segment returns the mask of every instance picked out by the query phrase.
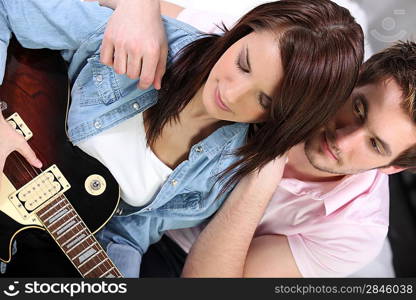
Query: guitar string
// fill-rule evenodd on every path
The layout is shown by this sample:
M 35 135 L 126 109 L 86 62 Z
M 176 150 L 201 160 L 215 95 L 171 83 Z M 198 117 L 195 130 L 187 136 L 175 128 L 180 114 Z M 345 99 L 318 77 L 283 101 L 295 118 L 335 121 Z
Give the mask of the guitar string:
M 29 182 L 39 175 L 43 172 L 42 168 L 40 168 L 41 172 L 39 173 L 30 163 L 29 165 L 35 174 L 35 176 L 33 175 L 27 167 L 27 165 L 26 161 L 22 160 L 20 156 L 15 152 L 13 154 L 17 159 L 20 163 L 26 170 L 29 175 L 29 177 L 28 182 Z M 50 184 L 49 188 L 48 192 L 44 190 L 44 188 L 48 188 L 43 185 L 41 185 L 39 186 L 41 191 L 39 191 L 45 195 L 49 192 L 49 194 L 52 188 L 53 190 L 53 186 L 51 185 Z
M 22 161 L 17 153 L 13 152 L 12 155 L 14 155 L 20 165 L 26 170 L 28 175 L 29 175 L 29 179 L 27 176 L 25 177 L 25 173 L 24 172 L 22 173 L 25 178 L 25 179 L 25 180 L 29 181 L 34 178 L 32 174 L 31 174 L 29 170 L 26 166 L 24 162 Z M 19 169 L 18 167 L 17 169 Z

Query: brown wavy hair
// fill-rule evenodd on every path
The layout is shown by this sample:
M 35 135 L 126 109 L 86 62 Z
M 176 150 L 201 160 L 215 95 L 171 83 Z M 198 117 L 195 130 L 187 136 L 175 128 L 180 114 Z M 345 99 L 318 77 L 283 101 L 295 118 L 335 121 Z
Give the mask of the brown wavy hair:
M 243 37 L 253 32 L 267 31 L 275 34 L 279 45 L 284 76 L 275 94 L 265 122 L 250 126 L 246 144 L 233 153 L 239 157 L 238 161 L 226 169 L 222 174 L 230 172 L 233 174 L 226 187 L 230 186 L 252 171 L 260 168 L 302 141 L 329 120 L 348 98 L 356 83 L 363 57 L 363 32 L 348 10 L 328 0 L 283 0 L 260 5 L 244 15 L 231 30 L 225 29 L 224 35 L 204 35 L 181 50 L 179 56 L 167 70 L 163 80 L 163 88 L 160 93 L 158 103 L 151 108 L 146 119 L 148 146 L 152 145 L 161 133 L 164 126 L 169 122 L 179 120 L 179 114 L 206 81 L 212 68 L 229 47 Z

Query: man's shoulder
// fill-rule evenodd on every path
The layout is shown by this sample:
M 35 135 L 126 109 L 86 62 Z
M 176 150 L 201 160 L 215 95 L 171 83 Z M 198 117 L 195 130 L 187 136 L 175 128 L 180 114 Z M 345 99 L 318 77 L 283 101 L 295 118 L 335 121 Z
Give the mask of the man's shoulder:
M 331 200 L 328 198 L 325 204 L 328 212 L 336 212 L 339 216 L 351 221 L 355 221 L 363 225 L 375 225 L 388 226 L 389 204 L 389 193 L 388 176 L 377 170 L 372 170 L 349 176 L 347 183 L 338 189 Z M 339 201 L 332 201 L 336 199 Z

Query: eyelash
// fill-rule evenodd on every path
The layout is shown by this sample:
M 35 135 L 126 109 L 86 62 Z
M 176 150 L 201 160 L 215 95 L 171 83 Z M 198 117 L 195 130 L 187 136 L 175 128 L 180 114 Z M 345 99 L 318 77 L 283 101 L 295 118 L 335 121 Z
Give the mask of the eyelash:
M 355 100 L 353 104 L 353 109 L 356 115 L 357 115 L 361 122 L 363 121 L 364 117 L 360 111 L 357 104 L 357 100 Z
M 372 147 L 377 153 L 381 154 L 381 152 L 377 144 L 377 143 L 374 139 L 370 139 L 370 142 Z
M 243 68 L 240 63 L 241 55 L 241 53 L 237 58 L 235 63 L 238 69 L 242 72 L 247 74 L 251 72 L 250 71 L 246 69 Z
M 235 62 L 236 66 L 238 70 L 245 74 L 250 74 L 250 71 L 243 68 L 241 64 L 240 63 L 242 53 L 237 58 Z M 269 107 L 269 102 L 268 104 L 264 104 L 263 101 L 261 94 L 260 94 L 257 99 L 258 103 L 265 109 L 268 109 Z

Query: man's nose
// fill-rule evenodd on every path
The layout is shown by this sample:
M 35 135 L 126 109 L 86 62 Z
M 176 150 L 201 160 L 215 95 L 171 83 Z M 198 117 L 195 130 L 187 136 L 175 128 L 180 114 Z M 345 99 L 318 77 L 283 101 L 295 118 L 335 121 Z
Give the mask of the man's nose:
M 362 142 L 365 138 L 365 131 L 363 127 L 361 126 L 357 126 L 353 125 L 355 126 L 350 126 L 337 129 L 336 130 L 336 144 L 340 151 L 342 151 L 352 147 L 357 147 L 361 141 Z

